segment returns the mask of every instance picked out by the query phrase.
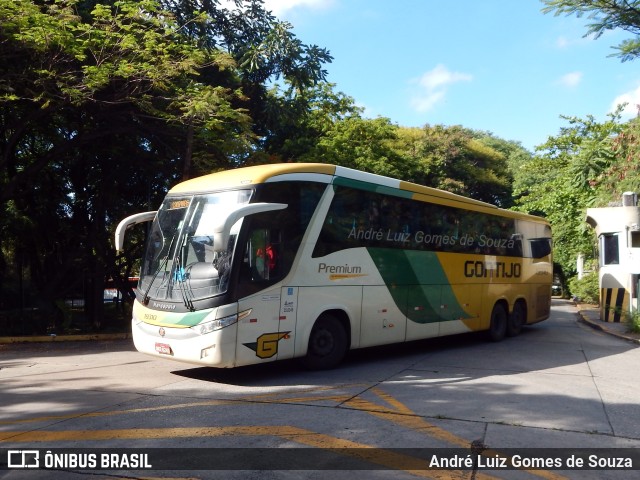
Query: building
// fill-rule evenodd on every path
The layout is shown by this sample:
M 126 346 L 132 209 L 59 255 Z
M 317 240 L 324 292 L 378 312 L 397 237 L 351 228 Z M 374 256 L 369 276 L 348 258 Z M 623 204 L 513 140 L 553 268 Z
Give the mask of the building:
M 623 196 L 621 206 L 601 208 L 587 208 L 586 222 L 594 228 L 598 239 L 599 261 L 600 313 L 601 320 L 608 322 L 619 322 L 624 319 L 624 313 L 635 311 L 639 309 L 638 299 L 640 272 L 640 208 L 637 201 L 637 195 L 632 192 L 625 192 Z

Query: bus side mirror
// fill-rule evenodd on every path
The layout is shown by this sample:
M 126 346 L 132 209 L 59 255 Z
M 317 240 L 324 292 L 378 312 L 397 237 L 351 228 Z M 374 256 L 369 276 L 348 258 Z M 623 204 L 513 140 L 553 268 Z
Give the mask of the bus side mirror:
M 117 252 L 123 250 L 124 240 L 125 236 L 125 232 L 127 228 L 135 224 L 151 221 L 156 217 L 157 211 L 150 211 L 132 215 L 122 220 L 118 225 L 116 229 L 115 236 L 115 247 Z
M 285 209 L 289 205 L 280 203 L 256 203 L 241 205 L 233 210 L 213 228 L 213 234 L 214 239 L 213 246 L 213 250 L 217 252 L 226 251 L 230 235 L 230 230 L 237 221 L 246 216 L 258 213 Z

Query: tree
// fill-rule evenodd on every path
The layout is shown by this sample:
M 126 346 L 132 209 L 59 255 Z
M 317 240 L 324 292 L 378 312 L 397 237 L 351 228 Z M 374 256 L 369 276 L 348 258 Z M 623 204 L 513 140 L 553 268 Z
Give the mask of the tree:
M 232 0 L 228 2 L 220 2 L 216 0 L 161 0 L 163 5 L 173 13 L 190 38 L 207 50 L 218 50 L 226 53 L 236 62 L 239 79 L 239 88 L 245 100 L 238 105 L 245 109 L 253 121 L 252 128 L 255 136 L 272 154 L 273 150 L 269 144 L 278 144 L 278 139 L 271 141 L 270 137 L 280 131 L 280 116 L 275 116 L 274 112 L 281 114 L 285 125 L 298 121 L 296 117 L 305 116 L 307 111 L 314 108 L 310 94 L 317 86 L 326 82 L 327 72 L 323 65 L 332 62 L 332 57 L 328 51 L 315 45 L 306 45 L 292 33 L 292 24 L 277 19 L 264 7 L 263 0 Z M 236 157 L 239 162 L 249 159 L 254 162 L 253 153 L 245 150 L 246 156 Z M 267 86 L 282 81 L 285 85 L 284 90 Z M 219 84 L 222 79 L 212 78 L 213 82 Z M 197 21 L 204 16 L 205 22 Z
M 618 124 L 620 108 L 611 117 L 609 121 L 599 124 L 590 116 L 586 120 L 568 119 L 572 126 L 562 130 L 558 137 L 552 138 L 540 148 L 548 151 L 540 161 L 544 164 L 561 164 L 555 170 L 540 168 L 541 173 L 536 177 L 540 182 L 531 181 L 525 189 L 523 183 L 519 184 L 521 192 L 527 191 L 520 202 L 547 213 L 553 220 L 556 258 L 567 272 L 574 271 L 573 263 L 579 252 L 588 255 L 593 253 L 591 233 L 585 232 L 583 219 L 585 207 L 600 206 L 615 202 L 625 190 L 637 191 L 640 186 L 640 177 L 637 165 L 640 152 L 638 145 L 638 120 L 633 120 L 625 125 Z M 587 36 L 600 37 L 609 30 L 620 29 L 632 34 L 632 38 L 623 41 L 615 47 L 616 53 L 612 54 L 624 61 L 634 60 L 640 56 L 640 0 L 543 0 L 546 5 L 544 13 L 586 16 L 592 22 L 587 25 Z M 542 188 L 549 194 L 545 206 L 535 196 L 542 192 Z
M 632 60 L 640 56 L 640 1 L 636 0 L 543 0 L 546 5 L 542 12 L 547 13 L 552 12 L 556 15 L 575 15 L 579 17 L 585 16 L 593 22 L 588 24 L 586 36 L 592 35 L 596 38 L 601 37 L 606 31 L 620 28 L 632 34 L 633 38 L 625 40 L 615 47 L 617 53 L 611 55 L 619 57 L 623 61 Z
M 388 118 L 364 119 L 355 115 L 338 120 L 328 128 L 318 140 L 316 145 L 302 158 L 310 160 L 314 159 L 347 167 L 362 170 L 381 175 L 407 179 L 407 170 L 408 164 L 403 156 L 392 147 L 392 143 L 396 138 L 398 127 L 390 122 Z
M 477 132 L 458 126 L 426 125 L 422 130 L 410 129 L 401 129 L 396 146 L 406 158 L 411 159 L 404 171 L 404 178 L 418 183 L 464 195 L 504 207 L 511 206 L 511 175 L 509 171 L 507 155 L 493 145 L 499 144 L 496 138 L 492 146 L 489 133 Z
M 612 139 L 606 154 L 614 160 L 605 165 L 604 171 L 598 172 L 589 180 L 590 184 L 597 188 L 598 194 L 597 204 L 605 205 L 613 199 L 620 199 L 623 193 L 628 191 L 640 192 L 640 118 L 635 118 L 622 126 L 619 133 Z
M 561 129 L 559 135 L 549 138 L 546 143 L 538 147 L 539 155 L 525 165 L 514 187 L 519 209 L 546 217 L 552 223 L 554 243 L 554 260 L 560 267 L 567 278 L 576 274 L 576 261 L 578 254 L 584 254 L 586 259 L 594 258 L 594 244 L 592 234 L 588 229 L 585 221 L 586 207 L 606 205 L 614 199 L 612 191 L 599 180 L 618 165 L 620 160 L 614 151 L 626 126 L 620 123 L 619 112 L 610 115 L 606 122 L 597 122 L 591 115 L 586 118 L 565 117 L 569 125 Z M 531 179 L 525 180 L 528 175 Z
M 175 15 L 179 24 L 184 25 L 188 36 L 198 41 L 201 46 L 226 52 L 238 63 L 242 78 L 253 85 L 263 85 L 270 79 L 283 78 L 298 90 L 302 91 L 313 84 L 326 80 L 327 71 L 322 67 L 326 63 L 331 62 L 332 58 L 328 51 L 315 45 L 306 45 L 292 33 L 293 26 L 288 22 L 279 20 L 264 8 L 264 0 L 231 0 L 224 5 L 217 0 L 161 0 L 162 4 Z M 196 20 L 205 14 L 206 20 L 202 22 Z
M 48 305 L 76 290 L 84 294 L 92 322 L 102 323 L 102 293 L 105 276 L 119 274 L 109 240 L 116 221 L 144 205 L 154 209 L 173 182 L 196 173 L 238 166 L 255 152 L 260 131 L 251 115 L 261 116 L 266 102 L 262 96 L 266 80 L 281 74 L 296 89 L 323 78 L 322 63 L 330 58 L 325 51 L 305 46 L 262 8 L 262 1 L 236 1 L 234 10 L 222 9 L 216 1 L 163 3 L 212 7 L 188 10 L 186 17 L 162 8 L 156 0 L 59 0 L 0 0 L 0 245 L 0 266 L 24 261 L 39 296 Z M 276 50 L 265 63 L 248 60 L 259 44 Z M 9 269 L 0 269 L 0 284 L 6 284 Z
M 3 118 L 0 167 L 4 172 L 0 200 L 6 200 L 28 185 L 30 180 L 49 162 L 73 149 L 151 122 L 165 134 L 180 131 L 183 124 L 197 124 L 220 135 L 245 131 L 249 120 L 242 110 L 231 105 L 237 93 L 228 88 L 206 84 L 200 81 L 200 71 L 206 67 L 221 70 L 233 68 L 233 60 L 222 52 L 202 50 L 181 35 L 179 26 L 168 13 L 160 10 L 155 2 L 124 0 L 115 2 L 113 6 L 96 5 L 90 13 L 88 23 L 83 22 L 76 9 L 76 1 L 38 4 L 32 1 L 0 0 L 0 19 L 4 27 L 0 39 L 0 53 Z M 128 122 L 104 122 L 102 128 L 79 132 L 68 131 L 36 152 L 29 148 L 25 149 L 25 141 L 39 125 L 51 124 L 59 113 L 91 108 L 104 119 L 113 112 L 130 117 Z
M 183 155 L 180 145 L 185 137 L 184 123 L 227 137 L 242 132 L 249 137 L 248 118 L 243 110 L 231 105 L 237 94 L 231 89 L 201 82 L 200 72 L 206 68 L 222 71 L 234 68 L 234 60 L 222 52 L 201 50 L 180 32 L 180 26 L 154 2 L 123 0 L 104 5 L 73 1 L 49 2 L 0 0 L 0 206 L 12 203 L 14 215 L 28 219 L 15 227 L 5 222 L 2 230 L 18 241 L 20 255 L 28 265 L 33 285 L 38 291 L 43 311 L 60 297 L 80 292 L 94 324 L 102 324 L 102 293 L 110 255 L 107 225 L 130 205 L 122 203 L 124 188 L 134 185 L 147 198 L 153 176 L 167 171 L 162 167 L 143 180 L 145 151 L 158 151 L 160 144 L 169 145 L 169 157 L 175 164 Z
M 322 160 L 322 153 L 316 148 L 320 139 L 334 128 L 337 122 L 346 118 L 359 115 L 360 111 L 352 98 L 334 90 L 335 85 L 322 81 L 299 92 L 290 86 L 284 89 L 276 83 L 268 92 L 261 120 L 263 133 L 260 144 L 262 151 L 258 156 L 262 155 L 278 161 L 301 161 L 305 159 L 316 162 Z

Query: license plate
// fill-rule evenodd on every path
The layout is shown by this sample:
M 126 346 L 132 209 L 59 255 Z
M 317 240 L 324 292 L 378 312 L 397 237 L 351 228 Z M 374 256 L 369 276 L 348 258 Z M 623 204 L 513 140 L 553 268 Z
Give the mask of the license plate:
M 155 351 L 161 354 L 172 355 L 173 353 L 171 349 L 170 345 L 162 343 L 155 343 Z

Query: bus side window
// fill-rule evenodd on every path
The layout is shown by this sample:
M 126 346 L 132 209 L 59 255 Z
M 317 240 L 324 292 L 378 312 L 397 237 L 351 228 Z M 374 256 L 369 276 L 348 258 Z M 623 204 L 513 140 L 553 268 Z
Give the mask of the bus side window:
M 250 234 L 250 239 L 247 245 L 248 250 L 246 259 L 248 263 L 251 281 L 256 282 L 267 281 L 278 276 L 281 245 L 279 231 L 262 228 L 253 230 Z
M 531 256 L 535 259 L 539 259 L 547 257 L 552 251 L 551 247 L 551 243 L 550 239 L 546 238 L 541 238 L 537 239 L 530 239 L 531 252 Z
M 255 200 L 259 202 L 276 203 L 284 203 L 288 205 L 286 209 L 252 215 L 245 219 L 242 229 L 247 231 L 241 235 L 244 240 L 242 263 L 235 295 L 239 298 L 253 294 L 282 280 L 290 272 L 304 235 L 322 195 L 327 188 L 327 184 L 319 184 L 293 181 L 295 182 L 268 183 L 257 189 Z

